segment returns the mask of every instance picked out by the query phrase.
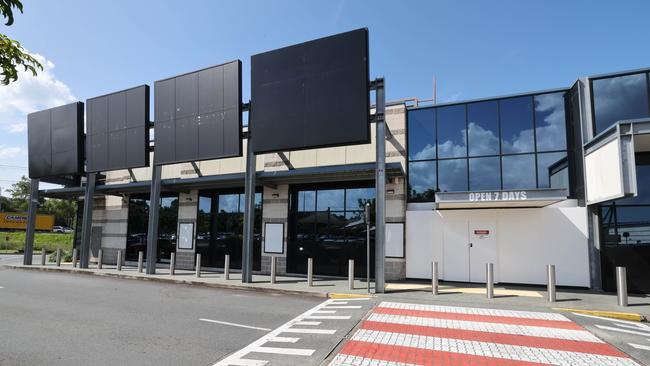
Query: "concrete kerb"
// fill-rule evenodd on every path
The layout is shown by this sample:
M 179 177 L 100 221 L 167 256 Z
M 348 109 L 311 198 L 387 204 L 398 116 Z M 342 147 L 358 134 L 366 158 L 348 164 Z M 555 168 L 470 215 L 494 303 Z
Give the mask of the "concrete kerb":
M 595 310 L 576 309 L 568 308 L 552 308 L 553 310 L 567 312 L 571 312 L 581 314 L 591 315 L 595 316 L 631 321 L 642 322 L 646 322 L 648 321 L 647 317 L 643 315 L 638 313 L 622 312 Z

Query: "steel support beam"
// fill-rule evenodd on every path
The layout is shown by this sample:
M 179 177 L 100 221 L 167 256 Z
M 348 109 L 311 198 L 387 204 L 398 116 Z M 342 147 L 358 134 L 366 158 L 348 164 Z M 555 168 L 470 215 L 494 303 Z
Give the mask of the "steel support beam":
M 253 151 L 250 141 L 250 130 L 247 145 L 246 168 L 245 177 L 245 197 L 244 220 L 244 227 L 242 253 L 242 283 L 248 283 L 252 282 L 253 246 L 254 242 L 254 223 L 255 201 L 256 169 L 256 157 Z
M 385 84 L 383 78 L 379 78 L 374 81 L 376 94 L 376 175 L 376 182 L 375 186 L 376 190 L 375 243 L 375 293 L 384 293 L 385 289 L 385 213 L 386 201 L 385 197 L 386 185 L 386 176 L 385 172 L 386 158 L 386 141 L 385 110 Z
M 30 188 L 30 195 L 28 203 L 28 216 L 27 223 L 23 265 L 31 265 L 32 263 L 34 239 L 34 235 L 36 224 L 39 194 L 39 179 L 31 179 Z
M 152 173 L 150 197 L 149 218 L 148 223 L 147 246 L 146 269 L 146 274 L 151 275 L 156 274 L 157 247 L 160 200 L 161 186 L 162 166 L 158 165 L 154 162 L 152 165 Z M 154 161 L 155 159 L 155 152 L 154 154 Z
M 96 183 L 96 173 L 88 173 L 86 183 L 83 208 L 82 231 L 80 254 L 80 268 L 89 268 L 90 245 L 92 228 L 92 216 Z

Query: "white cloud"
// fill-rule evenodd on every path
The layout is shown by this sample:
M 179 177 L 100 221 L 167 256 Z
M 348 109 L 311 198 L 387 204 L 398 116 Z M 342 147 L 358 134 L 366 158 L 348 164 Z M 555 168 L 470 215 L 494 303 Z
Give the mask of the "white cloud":
M 0 160 L 2 160 L 12 158 L 19 156 L 22 152 L 22 149 L 18 147 L 12 147 L 1 145 L 0 146 Z
M 56 78 L 53 72 L 55 66 L 53 62 L 38 54 L 32 54 L 43 66 L 43 70 L 38 72 L 38 76 L 34 77 L 30 73 L 23 70 L 19 70 L 18 81 L 12 83 L 6 86 L 0 86 L 0 128 L 11 133 L 21 133 L 26 131 L 26 126 L 27 114 L 31 113 L 35 111 L 73 102 L 75 98 L 66 84 Z

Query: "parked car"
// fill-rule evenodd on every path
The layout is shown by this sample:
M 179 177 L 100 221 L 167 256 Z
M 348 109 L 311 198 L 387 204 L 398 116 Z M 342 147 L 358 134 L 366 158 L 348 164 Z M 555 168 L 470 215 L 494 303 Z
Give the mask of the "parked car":
M 73 229 L 67 227 L 59 226 L 53 226 L 52 228 L 52 232 L 57 233 L 69 233 L 73 232 Z

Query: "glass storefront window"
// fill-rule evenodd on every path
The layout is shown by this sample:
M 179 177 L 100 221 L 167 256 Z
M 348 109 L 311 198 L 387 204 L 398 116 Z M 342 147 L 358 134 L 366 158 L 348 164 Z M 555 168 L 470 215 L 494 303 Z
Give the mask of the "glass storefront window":
M 503 182 L 503 190 L 514 189 L 532 189 L 536 188 L 535 155 L 533 154 L 525 154 L 521 155 L 502 156 Z
M 502 144 L 502 154 L 534 152 L 533 114 L 532 99 L 531 95 L 522 97 L 511 98 L 500 100 L 500 124 Z
M 437 108 L 438 147 L 438 157 L 442 158 L 465 157 L 467 154 L 466 131 L 466 125 L 465 104 L 457 105 Z
M 499 155 L 499 149 L 498 110 L 498 105 L 496 101 L 488 101 L 468 104 L 467 108 L 468 130 L 468 134 L 469 156 Z
M 469 159 L 469 190 L 472 191 L 499 190 L 501 187 L 500 158 L 498 157 L 473 158 Z
M 424 161 L 422 162 L 413 162 L 409 163 L 409 173 L 408 182 L 409 196 L 412 201 L 433 201 L 437 185 L 436 172 L 436 161 Z
M 433 159 L 436 157 L 435 110 L 431 108 L 409 111 L 408 120 L 408 133 L 409 160 L 422 160 Z
M 321 190 L 317 191 L 316 199 L 317 207 L 317 211 L 335 211 L 344 210 L 344 193 L 345 193 L 343 189 L 332 189 L 330 190 Z
M 298 211 L 315 211 L 315 201 L 316 203 L 315 197 L 316 191 L 301 191 L 298 196 Z
M 439 190 L 443 192 L 464 191 L 468 191 L 467 170 L 467 159 L 450 159 L 446 160 L 438 160 L 439 178 Z
M 374 202 L 374 188 L 355 188 L 351 189 L 346 189 L 346 210 L 358 210 L 362 211 L 365 210 L 365 204 L 372 201 Z
M 557 153 L 542 153 L 537 155 L 537 162 L 538 170 L 537 174 L 538 182 L 538 188 L 568 188 L 568 174 L 565 168 L 567 165 L 567 155 L 564 151 Z
M 643 118 L 650 116 L 649 109 L 647 82 L 645 73 L 629 75 L 592 80 L 592 87 L 593 103 L 595 127 L 595 135 L 605 130 L 610 126 L 620 120 Z
M 132 261 L 137 261 L 140 250 L 143 252 L 146 260 L 149 207 L 149 197 L 146 193 L 142 195 L 133 195 L 129 197 L 129 207 L 127 229 L 127 237 L 125 259 Z M 166 193 L 161 196 L 159 212 L 159 225 L 158 229 L 157 256 L 157 261 L 164 261 L 169 260 L 171 252 L 175 252 L 176 244 L 177 227 L 178 217 L 178 194 L 173 194 Z
M 564 92 L 553 93 L 537 95 L 534 97 L 535 109 L 536 136 L 537 152 L 549 151 L 566 150 L 566 123 L 564 97 Z

